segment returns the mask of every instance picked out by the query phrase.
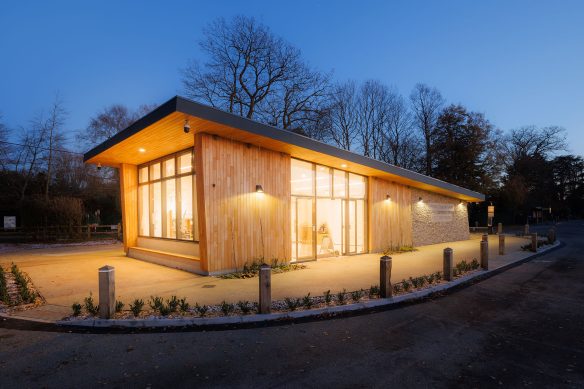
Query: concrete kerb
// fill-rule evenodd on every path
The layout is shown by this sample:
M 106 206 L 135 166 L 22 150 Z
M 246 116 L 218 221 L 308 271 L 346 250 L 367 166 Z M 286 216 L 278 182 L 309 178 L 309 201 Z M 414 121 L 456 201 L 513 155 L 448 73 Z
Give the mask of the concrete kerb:
M 458 278 L 453 281 L 409 293 L 387 298 L 383 298 L 344 305 L 319 308 L 315 309 L 254 315 L 201 318 L 188 318 L 166 319 L 162 318 L 134 319 L 109 319 L 62 320 L 55 323 L 59 326 L 78 328 L 92 328 L 96 329 L 115 328 L 138 328 L 147 329 L 176 327 L 181 328 L 189 327 L 196 328 L 235 326 L 249 324 L 259 324 L 273 322 L 291 322 L 305 319 L 314 320 L 326 317 L 336 317 L 371 311 L 392 309 L 422 301 L 435 295 L 442 295 L 447 293 L 486 279 L 548 253 L 564 245 L 559 239 L 555 244 L 544 248 L 529 256 L 490 270 L 480 270 Z

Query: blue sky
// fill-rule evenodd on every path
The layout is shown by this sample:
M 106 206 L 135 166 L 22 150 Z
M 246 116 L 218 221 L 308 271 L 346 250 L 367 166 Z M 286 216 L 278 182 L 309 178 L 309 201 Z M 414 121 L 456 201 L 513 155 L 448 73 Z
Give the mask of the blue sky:
M 59 91 L 69 112 L 67 127 L 71 132 L 86 127 L 90 116 L 109 104 L 121 103 L 133 108 L 143 104 L 161 103 L 181 92 L 180 69 L 192 58 L 202 58 L 197 45 L 203 27 L 214 18 L 242 14 L 255 17 L 271 27 L 273 31 L 301 49 L 304 57 L 310 64 L 324 71 L 333 70 L 335 79 L 379 79 L 408 95 L 415 83 L 422 82 L 438 88 L 449 102 L 461 103 L 473 110 L 482 112 L 499 128 L 506 130 L 523 125 L 559 125 L 566 128 L 572 153 L 584 155 L 584 1 L 357 1 L 294 1 L 280 3 L 273 1 L 111 1 L 87 2 L 70 1 L 6 2 L 0 7 L 0 105 L 4 123 L 11 127 L 25 124 L 35 114 L 48 107 L 55 93 Z

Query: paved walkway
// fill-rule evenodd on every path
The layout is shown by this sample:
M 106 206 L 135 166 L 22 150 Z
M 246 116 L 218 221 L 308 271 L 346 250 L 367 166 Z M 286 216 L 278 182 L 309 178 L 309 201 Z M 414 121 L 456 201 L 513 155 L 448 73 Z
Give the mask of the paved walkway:
M 257 301 L 258 278 L 230 280 L 199 276 L 189 273 L 125 257 L 120 245 L 97 247 L 64 247 L 0 254 L 0 264 L 7 266 L 13 262 L 29 275 L 47 302 L 46 307 L 17 313 L 19 316 L 54 321 L 70 313 L 70 307 L 73 302 L 81 302 L 91 291 L 97 301 L 98 288 L 97 269 L 106 264 L 116 267 L 116 298 L 128 304 L 136 298 L 148 299 L 152 295 L 186 297 L 191 304 L 216 304 L 224 300 L 231 302 L 242 300 Z M 309 293 L 313 296 L 323 295 L 323 291 L 330 290 L 334 293 L 343 289 L 350 291 L 371 286 L 379 283 L 379 253 L 333 258 L 306 263 L 307 269 L 272 275 L 272 298 L 301 297 Z M 392 282 L 398 282 L 405 278 L 418 276 L 442 270 L 442 250 L 446 247 L 453 247 L 455 264 L 463 260 L 479 259 L 479 236 L 473 236 L 470 240 L 438 244 L 420 247 L 418 251 L 393 255 Z M 530 255 L 519 248 L 529 240 L 519 237 L 507 237 L 507 255 L 498 256 L 498 236 L 490 236 L 490 268 L 495 268 Z

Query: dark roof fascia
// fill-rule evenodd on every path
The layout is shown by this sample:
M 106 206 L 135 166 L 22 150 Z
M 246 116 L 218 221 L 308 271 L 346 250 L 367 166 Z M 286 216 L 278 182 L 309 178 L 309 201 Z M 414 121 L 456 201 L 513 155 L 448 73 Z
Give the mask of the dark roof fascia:
M 88 160 L 159 120 L 176 111 L 235 128 L 260 136 L 267 137 L 272 139 L 332 156 L 354 163 L 362 165 L 415 181 L 478 199 L 484 200 L 485 196 L 480 193 L 440 180 L 406 169 L 392 165 L 321 142 L 293 132 L 284 130 L 214 108 L 190 100 L 176 95 L 171 99 L 127 128 L 86 153 L 84 157 L 84 161 Z

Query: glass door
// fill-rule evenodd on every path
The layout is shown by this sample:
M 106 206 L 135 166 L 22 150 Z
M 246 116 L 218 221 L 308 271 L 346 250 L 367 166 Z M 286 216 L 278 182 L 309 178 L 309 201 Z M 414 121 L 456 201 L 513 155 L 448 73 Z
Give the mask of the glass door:
M 342 220 L 343 222 L 343 232 L 345 237 L 344 241 L 343 252 L 345 254 L 353 254 L 365 252 L 365 237 L 366 233 L 365 228 L 365 205 L 364 200 L 350 200 L 343 200 L 343 206 L 344 216 Z
M 291 210 L 295 211 L 295 216 L 293 213 L 293 228 L 294 230 L 292 234 L 294 246 L 292 252 L 296 254 L 296 260 L 300 261 L 305 260 L 311 260 L 315 259 L 315 232 L 316 234 L 315 216 L 313 211 L 314 207 L 314 199 L 310 197 L 297 197 L 292 199 L 293 205 Z

